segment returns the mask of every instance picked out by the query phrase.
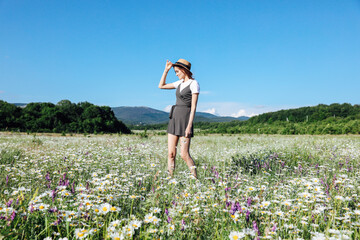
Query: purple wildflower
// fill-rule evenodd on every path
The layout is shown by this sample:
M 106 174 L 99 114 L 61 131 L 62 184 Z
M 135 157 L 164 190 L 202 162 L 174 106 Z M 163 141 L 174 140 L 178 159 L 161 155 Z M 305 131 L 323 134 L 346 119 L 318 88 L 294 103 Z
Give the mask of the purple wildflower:
M 53 203 L 54 202 L 57 192 L 55 188 L 52 192 L 51 196 L 52 198 Z
M 48 171 L 45 177 L 47 181 L 51 181 L 51 180 L 49 172 Z
M 52 208 L 51 207 L 48 211 L 49 213 L 53 213 L 58 211 L 56 207 Z
M 237 207 L 235 202 L 234 202 L 231 207 L 230 214 L 234 214 L 237 210 Z
M 13 221 L 16 215 L 16 213 L 17 212 L 13 211 L 10 217 L 10 220 Z
M 74 189 L 75 182 L 73 182 L 72 186 L 71 193 L 75 193 L 75 187 Z
M 252 202 L 252 200 L 250 196 L 247 201 L 247 206 L 250 207 Z
M 254 219 L 253 223 L 253 227 L 254 231 L 257 233 L 258 236 L 260 233 L 256 222 Z
M 246 221 L 249 222 L 250 212 L 251 211 L 247 210 L 246 215 Z
M 185 227 L 185 220 L 183 218 L 181 222 L 182 226 L 181 231 L 184 231 L 185 230 L 184 225 Z
M 59 225 L 61 223 L 61 219 L 60 218 L 58 219 L 53 223 L 55 227 L 56 226 Z
M 276 224 L 275 223 L 271 230 L 273 232 L 275 232 L 277 228 Z
M 242 210 L 241 206 L 239 202 L 238 203 L 237 201 L 236 206 L 237 211 L 240 211 L 241 214 Z
M 6 203 L 7 207 L 10 207 L 12 205 L 13 201 L 11 198 L 7 203 L 7 205 Z

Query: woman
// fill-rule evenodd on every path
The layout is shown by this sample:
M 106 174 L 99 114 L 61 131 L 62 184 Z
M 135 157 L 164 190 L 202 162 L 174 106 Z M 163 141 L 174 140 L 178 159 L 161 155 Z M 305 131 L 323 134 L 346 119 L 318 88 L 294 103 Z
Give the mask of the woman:
M 195 164 L 189 153 L 190 142 L 193 135 L 193 122 L 195 115 L 200 87 L 196 80 L 193 79 L 191 70 L 191 63 L 183 59 L 180 59 L 174 64 L 167 60 L 164 72 L 161 78 L 159 85 L 159 89 L 176 89 L 176 105 L 172 106 L 169 117 L 170 119 L 167 130 L 168 136 L 168 169 L 170 176 L 173 176 L 175 166 L 176 148 L 180 137 L 181 143 L 181 158 L 185 161 L 194 177 L 197 178 L 197 174 Z M 179 80 L 173 83 L 166 84 L 166 78 L 169 70 L 173 67 Z

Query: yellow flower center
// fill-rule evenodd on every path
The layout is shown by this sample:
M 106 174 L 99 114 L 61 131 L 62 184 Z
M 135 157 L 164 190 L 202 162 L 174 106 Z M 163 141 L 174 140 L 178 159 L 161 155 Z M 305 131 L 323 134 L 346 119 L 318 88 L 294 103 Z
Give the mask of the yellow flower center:
M 107 207 L 103 207 L 102 211 L 103 210 L 105 212 L 108 210 Z
M 39 209 L 44 209 L 44 206 L 40 206 Z

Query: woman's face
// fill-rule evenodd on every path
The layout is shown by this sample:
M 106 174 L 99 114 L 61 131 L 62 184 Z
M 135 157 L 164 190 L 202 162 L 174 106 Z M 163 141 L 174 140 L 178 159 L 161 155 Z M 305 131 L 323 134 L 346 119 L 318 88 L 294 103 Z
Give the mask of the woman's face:
M 178 76 L 179 80 L 185 79 L 185 75 L 184 71 L 182 71 L 179 67 L 175 66 L 174 69 L 176 76 Z

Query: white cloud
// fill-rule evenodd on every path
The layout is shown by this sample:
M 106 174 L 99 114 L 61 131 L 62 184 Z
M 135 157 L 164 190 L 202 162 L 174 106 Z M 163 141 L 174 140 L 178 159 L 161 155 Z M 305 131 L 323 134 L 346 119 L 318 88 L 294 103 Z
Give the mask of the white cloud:
M 219 116 L 229 116 L 236 117 L 245 116 L 250 117 L 264 113 L 277 111 L 283 109 L 288 109 L 292 106 L 275 106 L 259 105 L 234 102 L 201 102 L 201 100 L 198 104 L 198 111 L 203 112 L 207 112 L 211 113 L 215 112 Z
M 212 109 L 208 109 L 201 112 L 209 113 L 214 115 L 218 115 L 218 114 L 215 108 L 210 108 Z
M 166 112 L 170 112 L 172 105 L 169 105 L 165 107 L 164 110 Z
M 237 118 L 238 117 L 245 116 L 246 115 L 246 111 L 244 109 L 240 109 L 237 113 L 231 114 L 231 116 Z
M 237 113 L 231 114 L 231 116 L 236 118 L 244 116 L 251 117 L 257 115 L 259 114 L 251 113 L 252 114 L 246 113 L 246 110 L 242 109 L 240 109 Z

